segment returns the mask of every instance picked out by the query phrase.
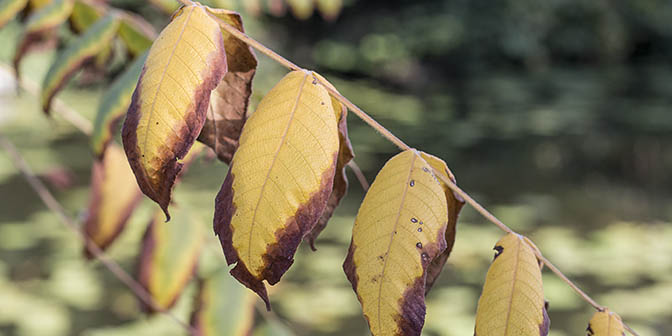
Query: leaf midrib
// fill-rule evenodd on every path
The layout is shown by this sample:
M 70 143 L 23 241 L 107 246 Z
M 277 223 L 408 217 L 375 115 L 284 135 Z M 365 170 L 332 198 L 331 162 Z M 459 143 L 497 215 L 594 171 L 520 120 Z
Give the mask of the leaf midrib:
M 165 78 L 167 72 L 178 45 L 179 45 L 184 33 L 185 32 L 192 15 L 196 7 L 192 7 L 192 8 L 185 20 L 184 24 L 170 54 L 162 73 L 158 84 L 155 90 L 155 96 L 152 102 L 147 121 L 148 128 L 150 127 L 153 114 L 155 109 L 155 105 L 158 99 L 158 96 L 161 91 L 161 87 Z M 144 168 L 148 166 L 148 159 L 147 155 L 141 156 L 143 163 L 142 166 L 146 176 L 148 176 L 147 168 Z M 149 137 L 149 133 L 147 130 L 144 135 L 143 149 L 146 150 Z M 152 183 L 148 183 L 149 187 L 153 193 L 157 193 L 156 192 Z

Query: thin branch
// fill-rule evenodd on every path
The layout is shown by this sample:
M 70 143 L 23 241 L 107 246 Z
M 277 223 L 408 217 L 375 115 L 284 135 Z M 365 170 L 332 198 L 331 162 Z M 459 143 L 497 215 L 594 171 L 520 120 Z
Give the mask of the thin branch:
M 292 70 L 304 70 L 298 66 L 275 52 L 269 48 L 240 31 L 236 28 L 230 25 L 208 11 L 205 12 L 216 21 L 220 26 L 222 28 L 232 35 L 263 53 L 282 65 Z M 182 2 L 184 0 L 178 0 Z
M 189 325 L 182 321 L 171 312 L 160 307 L 143 286 L 139 283 L 117 263 L 109 257 L 90 239 L 79 228 L 75 221 L 67 215 L 64 209 L 42 182 L 36 176 L 30 167 L 20 154 L 16 148 L 4 135 L 0 134 L 0 146 L 5 149 L 16 168 L 22 173 L 29 184 L 48 208 L 59 217 L 62 223 L 78 237 L 85 245 L 88 251 L 98 260 L 117 278 L 124 284 L 144 303 L 151 307 L 156 311 L 163 313 L 169 317 L 190 333 L 194 334 L 195 330 Z
M 359 182 L 365 192 L 368 191 L 368 190 L 370 186 L 365 176 L 360 168 L 357 164 L 353 158 L 348 164 L 348 165 L 351 169 L 355 175 Z
M 365 122 L 400 149 L 403 150 L 413 149 L 357 106 L 334 89 L 319 79 L 317 79 L 329 93 Z M 291 70 L 304 70 L 293 63 L 237 29 L 209 13 L 210 16 L 218 22 L 220 26 L 228 32 L 287 68 Z M 503 223 L 454 183 L 440 173 L 436 169 L 432 168 L 436 176 L 451 189 L 460 196 L 485 218 L 507 233 L 516 233 L 513 230 Z M 605 309 L 584 292 L 547 259 L 536 249 L 533 249 L 540 260 L 565 282 L 587 302 L 597 310 Z M 639 335 L 626 325 L 626 329 L 634 336 Z M 186 5 L 188 0 L 178 0 Z

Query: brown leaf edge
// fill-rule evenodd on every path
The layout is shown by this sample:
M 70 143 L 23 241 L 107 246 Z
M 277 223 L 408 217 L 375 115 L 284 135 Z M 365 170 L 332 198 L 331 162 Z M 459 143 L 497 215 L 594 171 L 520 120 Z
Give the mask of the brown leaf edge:
M 27 33 L 25 33 L 15 49 L 15 53 L 12 60 L 12 64 L 16 78 L 21 78 L 20 65 L 25 55 L 33 49 L 50 49 L 56 46 L 59 40 L 57 30 L 51 29 L 45 29 Z
M 417 278 L 411 287 L 407 288 L 401 298 L 399 298 L 397 303 L 401 313 L 394 317 L 401 335 L 410 336 L 420 335 L 424 324 L 426 312 L 425 297 L 425 291 L 428 269 L 435 259 L 439 257 L 445 250 L 447 245 L 445 238 L 446 235 L 443 229 L 439 229 L 436 242 L 424 245 L 420 253 L 428 257 L 420 257 L 422 263 L 423 271 L 422 275 Z M 357 290 L 357 286 L 359 279 L 357 272 L 357 266 L 354 262 L 354 254 L 357 247 L 351 240 L 350 246 L 345 260 L 343 264 L 343 269 L 348 280 L 350 281 L 360 303 L 363 300 Z M 370 330 L 372 330 L 369 318 L 365 315 Z
M 346 173 L 346 167 L 351 160 L 354 159 L 354 153 L 351 142 L 348 135 L 347 120 L 347 108 L 341 105 L 340 119 L 338 124 L 339 136 L 339 152 L 334 180 L 333 189 L 328 201 L 325 209 L 322 215 L 314 227 L 306 236 L 305 240 L 307 240 L 312 250 L 316 252 L 315 241 L 320 233 L 325 229 L 328 222 L 342 198 L 346 195 L 348 187 L 348 181 Z
M 98 228 L 97 224 L 99 220 L 100 208 L 102 205 L 102 190 L 105 179 L 104 161 L 97 159 L 93 161 L 91 180 L 91 189 L 90 200 L 86 218 L 84 222 L 83 229 L 86 238 L 90 240 L 95 236 Z M 117 217 L 117 223 L 115 232 L 105 240 L 101 242 L 97 242 L 93 241 L 101 250 L 105 250 L 119 235 L 123 230 L 131 215 L 142 199 L 142 194 L 138 191 L 131 201 Z M 84 250 L 84 255 L 89 260 L 93 258 L 93 254 L 85 245 Z
M 236 206 L 233 202 L 234 191 L 232 187 L 235 177 L 232 173 L 233 162 L 230 166 L 226 178 L 215 200 L 215 213 L 213 223 L 215 234 L 219 237 L 228 265 L 237 264 L 230 272 L 237 280 L 260 296 L 265 303 L 267 310 L 271 310 L 270 302 L 263 280 L 267 281 L 270 285 L 276 284 L 293 263 L 296 250 L 306 234 L 311 231 L 323 213 L 332 190 L 338 156 L 335 152 L 333 159 L 332 167 L 326 170 L 322 175 L 319 189 L 311 195 L 308 201 L 298 208 L 294 217 L 289 218 L 283 227 L 275 232 L 276 242 L 268 246 L 263 256 L 265 267 L 258 278 L 251 274 L 233 246 L 231 220 L 236 211 Z
M 164 144 L 164 149 L 167 154 L 174 153 L 175 158 L 164 161 L 160 170 L 163 183 L 155 190 L 140 162 L 141 155 L 138 150 L 137 143 L 137 128 L 141 116 L 139 111 L 142 104 L 141 99 L 141 84 L 147 67 L 144 66 L 132 97 L 131 103 L 122 130 L 122 140 L 126 154 L 139 186 L 144 194 L 160 205 L 166 217 L 166 221 L 170 221 L 170 215 L 168 209 L 171 199 L 171 194 L 177 178 L 184 165 L 178 161 L 186 156 L 204 125 L 212 91 L 218 84 L 227 72 L 226 58 L 223 41 L 220 37 L 217 41 L 219 50 L 210 61 L 212 65 L 210 72 L 205 76 L 202 84 L 196 88 L 193 101 L 197 103 L 191 105 L 192 109 L 185 114 L 185 124 L 179 130 L 179 134 L 174 135 L 172 144 Z
M 151 292 L 149 286 L 151 282 L 152 275 L 151 271 L 152 267 L 151 265 L 156 245 L 155 235 L 154 231 L 156 225 L 163 225 L 157 216 L 154 216 L 149 222 L 142 239 L 142 246 L 141 251 L 138 257 L 137 269 L 138 279 L 140 284 L 151 296 Z M 155 307 L 157 308 L 168 309 L 174 306 L 180 296 L 179 294 L 189 282 L 196 274 L 198 267 L 198 258 L 192 268 L 191 273 L 179 287 L 178 294 L 164 307 Z M 143 312 L 150 315 L 157 312 L 154 307 L 150 306 L 141 300 L 140 305 Z
M 460 212 L 465 203 L 461 196 L 455 193 L 448 187 L 442 183 L 447 202 L 448 214 L 448 220 L 445 235 L 447 246 L 445 250 L 437 257 L 433 259 L 427 271 L 427 278 L 425 288 L 425 296 L 429 292 L 438 278 L 444 266 L 452 251 L 456 236 L 456 227 L 459 215 Z M 445 172 L 452 182 L 457 183 L 454 174 L 447 168 Z
M 197 140 L 212 148 L 219 159 L 227 164 L 231 162 L 233 155 L 238 146 L 241 133 L 247 118 L 247 114 L 252 88 L 252 83 L 258 64 L 255 54 L 250 46 L 222 30 L 226 47 L 228 71 L 213 93 L 207 113 L 206 121 Z M 227 22 L 243 33 L 245 33 L 241 16 L 236 12 L 220 10 L 218 15 L 221 19 L 224 14 Z

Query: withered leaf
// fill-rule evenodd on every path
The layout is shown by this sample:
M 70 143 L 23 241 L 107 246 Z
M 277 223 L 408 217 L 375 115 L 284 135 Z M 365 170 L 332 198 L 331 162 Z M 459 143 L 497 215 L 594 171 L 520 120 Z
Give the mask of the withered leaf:
M 227 56 L 228 72 L 213 92 L 207 114 L 206 121 L 200 134 L 198 140 L 212 148 L 220 160 L 229 164 L 238 145 L 239 138 L 244 124 L 247 118 L 247 113 L 250 96 L 252 92 L 252 82 L 257 66 L 257 59 L 251 47 L 226 31 L 222 29 L 223 39 Z M 235 12 L 221 9 L 209 9 L 209 11 L 225 22 L 231 25 L 243 33 L 244 31 L 241 15 Z
M 263 99 L 244 127 L 241 135 L 239 148 L 235 153 L 229 171 L 215 202 L 214 231 L 219 236 L 228 264 L 236 264 L 230 274 L 262 297 L 270 310 L 264 279 L 273 286 L 293 263 L 294 254 L 300 242 L 313 227 L 323 213 L 331 193 L 339 148 L 338 129 L 335 113 L 329 104 L 330 98 L 325 88 L 318 84 L 314 76 L 306 71 L 293 71 L 284 77 Z
M 152 45 L 136 88 L 123 126 L 122 137 L 126 153 L 139 185 L 144 194 L 159 204 L 169 220 L 168 207 L 176 178 L 182 169 L 183 164 L 178 160 L 182 160 L 194 143 L 205 122 L 211 92 L 226 74 L 226 56 L 221 31 L 216 21 L 209 16 L 204 8 L 196 5 L 181 8 Z
M 425 285 L 427 268 L 446 248 L 445 234 L 448 217 L 448 209 L 445 194 L 441 184 L 431 172 L 429 164 L 421 158 L 421 154 L 414 150 L 406 150 L 389 160 L 378 174 L 368 191 L 358 212 L 353 229 L 351 244 L 343 268 L 362 306 L 363 312 L 373 335 L 420 335 L 425 320 Z

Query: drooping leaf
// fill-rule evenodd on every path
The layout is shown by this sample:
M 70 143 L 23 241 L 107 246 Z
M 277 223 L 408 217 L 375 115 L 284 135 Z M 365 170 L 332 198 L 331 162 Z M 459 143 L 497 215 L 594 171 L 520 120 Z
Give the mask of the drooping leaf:
M 84 63 L 91 59 L 108 46 L 115 36 L 119 25 L 118 19 L 114 15 L 110 15 L 103 18 L 98 21 L 80 37 L 70 45 L 58 56 L 56 60 L 49 69 L 44 79 L 42 88 L 41 101 L 43 109 L 48 115 L 50 109 L 51 101 L 56 94 L 67 82 Z
M 174 17 L 173 21 L 162 31 L 150 50 L 132 99 L 122 131 L 122 135 L 125 151 L 143 193 L 160 205 L 169 220 L 168 207 L 174 182 L 182 167 L 179 160 L 183 158 L 192 146 L 202 128 L 205 121 L 211 92 L 226 74 L 226 56 L 221 32 L 217 23 L 208 15 L 202 6 L 189 6 L 181 9 Z
M 29 0 L 3 0 L 0 3 L 0 28 L 4 27 L 8 22 L 15 18 L 17 14 L 23 10 L 26 6 Z
M 441 184 L 432 173 L 428 164 L 415 150 L 407 150 L 391 158 L 380 171 L 367 193 L 357 215 L 353 229 L 351 244 L 343 268 L 357 295 L 373 335 L 420 335 L 425 319 L 425 285 L 426 271 L 432 260 L 441 254 L 446 247 L 445 233 L 448 217 L 446 198 Z
M 348 182 L 345 170 L 346 166 L 354 157 L 354 152 L 348 135 L 347 122 L 347 108 L 332 96 L 331 99 L 331 104 L 338 122 L 339 136 L 339 155 L 334 180 L 333 189 L 325 209 L 318 222 L 305 238 L 309 243 L 313 251 L 315 251 L 315 241 L 320 233 L 323 231 L 336 208 L 346 193 L 348 188 Z M 338 92 L 328 81 L 318 74 L 314 72 L 312 74 L 321 80 L 319 81 L 327 85 L 335 91 Z
M 103 156 L 106 147 L 111 140 L 118 129 L 118 124 L 128 109 L 131 101 L 132 95 L 141 72 L 146 58 L 146 53 L 137 58 L 110 86 L 105 92 L 101 100 L 96 117 L 93 130 L 91 137 L 91 143 L 94 154 L 99 158 Z
M 456 234 L 456 225 L 459 214 L 465 202 L 460 196 L 456 194 L 448 187 L 442 183 L 442 187 L 444 191 L 448 206 L 448 221 L 445 235 L 447 246 L 445 250 L 437 257 L 433 260 L 427 270 L 427 277 L 426 281 L 425 294 L 427 294 L 440 274 L 451 252 L 454 245 Z M 422 153 L 421 156 L 433 168 L 454 183 L 457 181 L 449 169 L 444 161 L 430 154 Z
M 334 111 L 329 104 L 330 98 L 327 92 L 308 71 L 293 71 L 284 77 L 261 101 L 256 112 L 250 117 L 242 131 L 239 148 L 235 153 L 229 171 L 215 202 L 214 230 L 220 239 L 228 264 L 236 264 L 230 274 L 259 295 L 271 309 L 263 279 L 273 286 L 293 263 L 293 256 L 301 240 L 313 227 L 325 209 L 328 198 L 331 193 L 338 152 L 338 129 Z
M 228 269 L 223 267 L 200 282 L 195 309 L 191 318 L 191 324 L 199 336 L 217 336 L 221 335 L 240 336 L 251 335 L 254 319 L 254 295 L 228 274 Z
M 321 14 L 324 19 L 329 21 L 333 21 L 337 18 L 341 11 L 343 6 L 342 0 L 317 0 L 317 6 L 318 10 Z
M 619 315 L 608 310 L 610 309 L 605 309 L 604 311 L 596 312 L 592 317 L 587 328 L 587 336 L 625 336 L 624 326 Z
M 256 71 L 257 60 L 252 50 L 248 45 L 222 29 L 224 43 L 227 55 L 228 71 L 213 93 L 208 111 L 207 118 L 198 140 L 206 144 L 214 150 L 219 159 L 229 164 L 238 145 L 239 137 L 246 119 L 249 100 L 252 90 L 252 80 Z M 242 32 L 244 31 L 241 15 L 235 12 L 219 9 L 209 9 L 214 15 Z
M 305 20 L 311 17 L 314 10 L 314 0 L 287 0 L 287 2 L 292 11 L 292 14 L 297 18 L 301 20 Z
M 175 207 L 173 218 L 170 222 L 164 222 L 161 211 L 157 211 L 146 231 L 142 241 L 142 249 L 139 258 L 139 281 L 152 297 L 160 308 L 167 309 L 172 307 L 185 287 L 194 275 L 203 242 L 204 232 L 202 224 L 195 220 L 191 215 L 186 207 Z M 151 307 L 144 307 L 147 311 L 152 312 Z
M 143 54 L 146 50 L 150 48 L 153 42 L 156 37 L 156 33 L 153 27 L 147 22 L 141 18 L 131 13 L 127 13 L 122 17 L 119 29 L 119 35 L 121 39 L 130 53 L 137 56 Z
M 19 39 L 19 43 L 16 49 L 13 61 L 14 70 L 18 77 L 20 73 L 20 63 L 25 55 L 35 44 L 39 42 L 47 35 L 52 35 L 56 32 L 56 28 L 66 21 L 72 11 L 74 4 L 74 0 L 54 0 L 29 16 L 26 23 L 24 32 Z
M 133 211 L 141 199 L 141 193 L 136 183 L 132 172 L 126 160 L 123 150 L 118 145 L 112 145 L 108 149 L 106 157 L 102 160 L 95 160 L 93 165 L 90 200 L 86 218 L 84 222 L 84 231 L 87 237 L 100 248 L 104 249 L 114 241 L 124 228 Z M 85 251 L 89 257 L 89 252 Z
M 475 331 L 474 335 L 481 336 L 499 335 L 503 336 L 538 335 L 547 335 L 550 323 L 545 306 L 540 266 L 533 249 L 533 244 L 526 238 L 516 234 L 509 233 L 501 239 L 495 246 L 496 254 L 487 274 L 482 294 L 478 302 Z
M 74 30 L 81 33 L 85 31 L 103 16 L 106 11 L 105 7 L 93 1 L 75 1 L 72 12 L 69 19 Z

